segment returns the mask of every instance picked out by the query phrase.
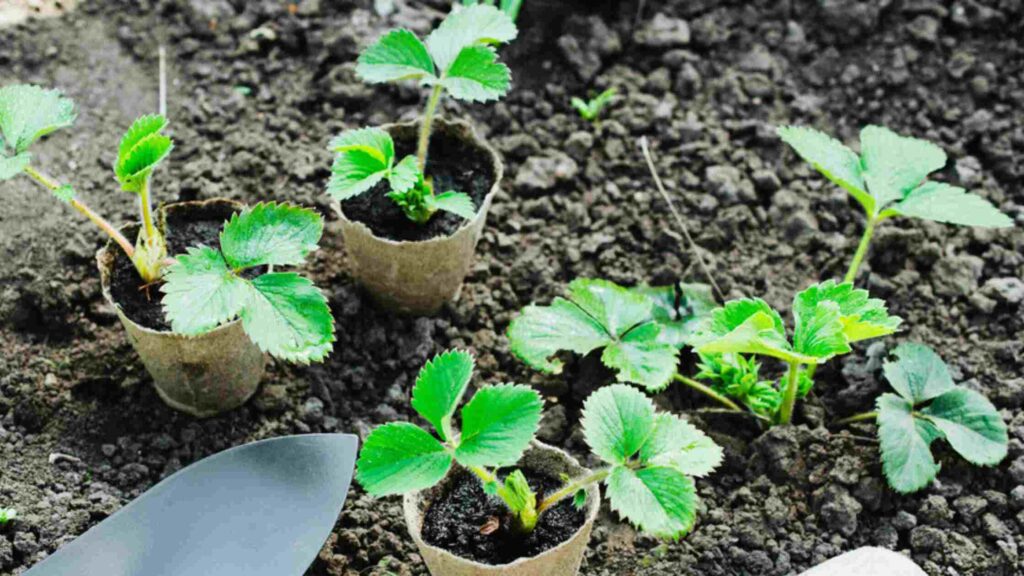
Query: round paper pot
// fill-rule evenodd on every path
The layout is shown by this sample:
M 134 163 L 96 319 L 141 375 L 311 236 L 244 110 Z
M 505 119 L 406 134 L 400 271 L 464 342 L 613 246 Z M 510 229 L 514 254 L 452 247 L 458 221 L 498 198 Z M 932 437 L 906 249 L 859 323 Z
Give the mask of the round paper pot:
M 153 380 L 157 393 L 169 406 L 197 417 L 209 417 L 235 408 L 245 403 L 256 391 L 264 371 L 265 355 L 248 339 L 238 319 L 202 335 L 191 337 L 145 327 L 128 318 L 111 295 L 110 286 L 114 263 L 120 247 L 112 241 L 96 253 L 103 295 L 114 308 L 133 346 Z M 216 199 L 199 202 L 185 202 L 168 205 L 161 210 L 161 218 L 185 219 L 224 214 L 225 218 L 243 207 L 238 202 Z M 132 224 L 121 229 L 130 240 L 137 234 L 138 224 Z
M 498 189 L 503 173 L 503 166 L 496 152 L 478 137 L 470 125 L 462 121 L 449 121 L 439 118 L 434 121 L 433 138 L 443 135 L 465 141 L 490 158 L 495 180 L 473 218 L 464 222 L 460 228 L 450 235 L 422 241 L 397 241 L 378 237 L 364 224 L 347 218 L 338 201 L 331 203 L 340 219 L 342 233 L 354 277 L 367 288 L 377 302 L 385 308 L 396 312 L 422 315 L 435 313 L 445 303 L 457 296 L 465 277 L 472 267 L 476 245 L 480 237 L 492 200 Z M 421 123 L 417 121 L 382 126 L 396 138 L 414 138 Z
M 571 538 L 537 556 L 519 559 L 511 563 L 500 565 L 488 565 L 459 557 L 443 549 L 426 543 L 422 537 L 422 527 L 425 513 L 433 499 L 443 493 L 453 476 L 454 470 L 437 486 L 423 491 L 406 494 L 403 503 L 405 520 L 410 533 L 432 576 L 576 576 L 589 541 L 592 528 L 600 508 L 600 492 L 597 484 L 588 488 L 587 510 L 585 522 Z M 565 473 L 575 478 L 588 473 L 577 461 L 561 450 L 535 441 L 519 462 L 520 467 L 554 476 Z

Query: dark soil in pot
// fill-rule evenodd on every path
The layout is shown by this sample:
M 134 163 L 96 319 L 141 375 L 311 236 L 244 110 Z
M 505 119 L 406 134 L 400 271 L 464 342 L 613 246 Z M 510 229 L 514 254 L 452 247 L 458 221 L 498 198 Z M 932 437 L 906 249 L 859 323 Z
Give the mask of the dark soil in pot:
M 432 178 L 436 195 L 452 190 L 469 194 L 478 211 L 494 183 L 495 177 L 490 157 L 484 150 L 441 130 L 435 130 L 432 135 L 426 170 L 427 176 Z M 368 191 L 342 203 L 342 209 L 348 219 L 364 223 L 378 237 L 398 241 L 421 241 L 440 236 L 450 235 L 466 223 L 465 219 L 449 212 L 439 211 L 424 225 L 417 224 L 408 219 L 399 207 L 385 195 L 390 189 L 386 179 Z M 403 127 L 393 131 L 397 161 L 416 152 L 417 131 Z
M 423 539 L 429 544 L 442 548 L 460 557 L 487 564 L 506 564 L 521 558 L 533 557 L 566 541 L 576 533 L 585 521 L 585 511 L 574 509 L 571 499 L 564 500 L 541 515 L 535 530 L 526 536 L 518 534 L 510 526 L 511 519 L 503 502 L 495 496 L 487 495 L 476 477 L 466 471 L 454 478 L 447 490 L 427 508 L 422 531 Z M 530 485 L 538 494 L 538 502 L 544 495 L 562 487 L 561 480 L 536 474 L 528 470 L 522 470 Z M 501 526 L 491 533 L 482 527 L 497 520 Z M 502 482 L 511 470 L 504 470 L 497 473 Z

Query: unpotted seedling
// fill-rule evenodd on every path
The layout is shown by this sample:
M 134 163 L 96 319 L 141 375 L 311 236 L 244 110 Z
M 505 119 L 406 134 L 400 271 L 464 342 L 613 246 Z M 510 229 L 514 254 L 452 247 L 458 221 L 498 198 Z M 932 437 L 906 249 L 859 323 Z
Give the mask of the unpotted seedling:
M 653 402 L 631 386 L 615 385 L 599 389 L 583 404 L 582 423 L 585 440 L 602 467 L 587 471 L 564 452 L 534 440 L 544 405 L 537 392 L 526 386 L 507 384 L 481 387 L 461 409 L 461 428 L 456 430 L 453 419 L 472 377 L 473 357 L 465 351 L 447 351 L 428 362 L 418 376 L 412 392 L 412 407 L 432 426 L 434 433 L 406 421 L 386 424 L 373 430 L 363 445 L 357 465 L 357 481 L 375 497 L 403 493 L 406 523 L 431 573 L 437 576 L 489 575 L 576 575 L 600 506 L 599 483 L 603 482 L 611 508 L 649 535 L 679 539 L 695 525 L 698 504 L 693 477 L 709 474 L 721 462 L 722 450 L 698 429 L 674 415 L 656 412 Z
M 498 61 L 494 45 L 510 41 L 518 35 L 514 21 L 497 7 L 480 4 L 454 11 L 422 42 L 414 33 L 403 29 L 391 30 L 360 54 L 355 73 L 367 83 L 414 81 L 431 89 L 422 119 L 414 122 L 354 130 L 340 134 L 330 144 L 335 156 L 327 191 L 340 218 L 347 251 L 356 276 L 384 306 L 400 311 L 421 314 L 431 313 L 456 296 L 472 264 L 474 250 L 504 170 L 497 155 L 466 123 L 435 118 L 443 94 L 468 102 L 486 102 L 501 98 L 509 90 L 511 74 L 507 66 Z
M 852 283 L 856 280 L 857 272 L 867 253 L 876 227 L 884 221 L 899 215 L 967 226 L 998 228 L 1013 226 L 1013 221 L 983 197 L 947 183 L 926 180 L 929 174 L 944 167 L 947 161 L 946 153 L 936 145 L 924 140 L 902 136 L 880 126 L 867 126 L 860 132 L 860 155 L 826 134 L 804 127 L 787 126 L 778 128 L 779 137 L 824 176 L 850 193 L 862 206 L 866 215 L 866 224 L 860 243 L 843 281 Z
M 10 522 L 11 522 L 17 518 L 17 511 L 12 508 L 0 508 L 0 526 L 2 526 Z
M 883 471 L 890 486 L 899 493 L 909 493 L 922 489 L 933 481 L 940 468 L 931 453 L 931 444 L 942 438 L 961 456 L 970 463 L 981 466 L 994 466 L 1006 457 L 1008 449 L 1007 427 L 996 408 L 981 393 L 955 384 L 945 363 L 932 349 L 922 344 L 905 343 L 895 349 L 896 360 L 884 363 L 884 376 L 896 393 L 884 393 L 876 400 L 876 411 L 860 414 L 841 420 L 841 424 L 865 421 L 876 421 Z
M 597 124 L 600 120 L 601 115 L 604 109 L 615 99 L 617 92 L 616 87 L 610 87 L 596 96 L 588 100 L 584 100 L 578 97 L 573 97 L 570 102 L 572 106 L 578 113 L 583 120 Z
M 0 89 L 0 124 L 6 149 L 0 164 L 0 177 L 8 178 L 24 173 L 90 219 L 111 238 L 97 254 L 103 294 L 115 310 L 152 379 L 158 393 L 169 405 L 197 416 L 209 416 L 241 405 L 255 392 L 264 369 L 264 353 L 299 363 L 322 359 L 333 343 L 333 322 L 324 297 L 308 281 L 292 273 L 268 272 L 267 267 L 300 264 L 320 239 L 322 220 L 315 212 L 287 205 L 263 204 L 247 210 L 240 203 L 219 199 L 171 204 L 154 212 L 150 184 L 153 171 L 174 147 L 170 138 L 162 133 L 168 121 L 159 114 L 138 118 L 120 141 L 114 173 L 122 189 L 138 196 L 141 223 L 116 228 L 79 200 L 72 187 L 43 174 L 32 164 L 28 146 L 40 137 L 74 122 L 74 104 L 57 91 L 22 85 Z M 220 251 L 207 247 L 217 242 L 221 224 Z M 158 294 L 167 292 L 163 309 Z

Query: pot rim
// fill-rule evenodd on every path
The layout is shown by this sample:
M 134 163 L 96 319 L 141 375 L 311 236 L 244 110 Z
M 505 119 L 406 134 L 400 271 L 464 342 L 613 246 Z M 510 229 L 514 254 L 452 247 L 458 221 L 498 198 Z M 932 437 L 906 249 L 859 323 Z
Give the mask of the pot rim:
M 101 290 L 106 301 L 114 307 L 121 321 L 129 323 L 135 328 L 144 333 L 182 340 L 194 340 L 202 338 L 231 329 L 241 322 L 241 318 L 236 318 L 209 331 L 196 335 L 185 335 L 177 333 L 172 330 L 156 330 L 140 324 L 128 317 L 123 311 L 110 292 L 110 275 L 116 254 L 120 247 L 116 245 L 112 239 L 108 239 L 104 246 L 99 249 L 96 254 L 96 262 L 101 276 Z M 222 197 L 217 197 L 211 199 L 174 202 L 162 205 L 158 209 L 158 219 L 162 224 L 165 220 L 167 210 L 186 207 L 203 208 L 216 205 L 224 205 L 239 209 L 244 209 L 246 205 L 238 201 Z M 125 232 L 140 225 L 137 221 L 120 226 L 119 230 Z
M 588 510 L 584 521 L 578 529 L 557 545 L 533 556 L 518 558 L 512 562 L 501 564 L 487 564 L 459 556 L 443 548 L 427 543 L 422 536 L 422 520 L 425 515 L 425 510 L 421 512 L 417 502 L 429 488 L 403 495 L 403 510 L 406 522 L 406 526 L 417 545 L 471 566 L 476 569 L 494 571 L 511 569 L 542 558 L 568 547 L 582 532 L 595 523 L 601 507 L 600 484 L 594 484 L 586 488 L 588 495 Z M 553 453 L 569 463 L 582 469 L 581 474 L 590 474 L 592 471 L 584 467 L 572 456 L 563 450 L 534 439 L 529 448 Z M 415 532 L 409 522 L 410 514 L 420 519 L 420 525 Z
M 382 243 L 395 246 L 414 245 L 423 245 L 442 242 L 464 233 L 479 219 L 486 216 L 491 202 L 498 191 L 504 175 L 504 165 L 499 154 L 487 141 L 481 138 L 472 124 L 462 119 L 449 119 L 442 117 L 435 117 L 434 123 L 466 130 L 470 141 L 479 147 L 490 159 L 495 172 L 495 179 L 491 187 L 478 206 L 473 218 L 467 219 L 454 231 L 449 234 L 437 236 L 423 240 L 395 240 L 378 236 L 363 222 L 350 219 L 344 214 L 339 200 L 331 198 L 330 203 L 331 207 L 346 225 L 360 228 L 375 240 Z M 414 120 L 384 124 L 378 127 L 386 131 L 396 127 L 415 128 L 421 124 L 423 117 L 418 117 Z

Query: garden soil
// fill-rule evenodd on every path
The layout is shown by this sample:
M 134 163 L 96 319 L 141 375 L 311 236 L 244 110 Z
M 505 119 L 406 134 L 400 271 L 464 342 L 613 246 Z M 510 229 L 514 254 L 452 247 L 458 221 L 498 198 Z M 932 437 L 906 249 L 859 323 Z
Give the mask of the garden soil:
M 359 49 L 390 26 L 426 33 L 448 9 L 445 1 L 304 0 L 294 6 L 274 0 L 120 0 L 83 2 L 72 14 L 0 30 L 0 83 L 29 82 L 60 87 L 81 107 L 77 123 L 37 146 L 35 162 L 119 225 L 134 218 L 133 197 L 118 190 L 111 167 L 119 137 L 136 116 L 157 110 L 157 44 L 170 48 L 169 113 L 176 149 L 152 187 L 159 202 L 226 196 L 249 203 L 270 199 L 314 205 L 330 222 L 307 271 L 327 293 L 338 324 L 338 344 L 326 363 L 305 367 L 275 363 L 251 403 L 225 416 L 198 421 L 164 406 L 101 293 L 92 255 L 103 240 L 89 224 L 24 178 L 0 184 L 0 503 L 18 509 L 19 519 L 0 531 L 0 574 L 18 574 L 182 466 L 246 441 L 293 433 L 345 431 L 365 436 L 375 424 L 413 417 L 408 400 L 416 372 L 431 355 L 450 347 L 470 348 L 479 360 L 475 384 L 511 381 L 534 384 L 549 402 L 540 438 L 582 457 L 586 452 L 578 424 L 585 363 L 570 362 L 563 376 L 540 376 L 512 357 L 504 333 L 512 316 L 529 302 L 549 302 L 575 276 L 599 276 L 624 284 L 703 280 L 643 165 L 636 139 L 650 138 L 659 169 L 728 296 L 757 295 L 788 313 L 793 293 L 815 281 L 842 276 L 861 231 L 862 217 L 846 195 L 793 156 L 773 133 L 781 123 L 814 124 L 851 143 L 862 125 L 878 123 L 940 143 L 952 159 L 939 178 L 979 190 L 1024 225 L 1024 5 L 1020 0 L 622 1 L 597 10 L 589 2 L 564 2 L 558 11 L 527 0 L 521 40 L 504 50 L 516 82 L 508 98 L 495 105 L 445 103 L 445 116 L 470 119 L 505 158 L 507 178 L 494 202 L 473 269 L 459 299 L 433 318 L 394 317 L 377 310 L 349 274 L 338 226 L 323 192 L 332 159 L 326 143 L 343 129 L 416 118 L 426 95 L 415 86 L 371 87 L 356 81 L 353 64 Z M 762 433 L 747 419 L 700 413 L 704 400 L 675 388 L 657 397 L 665 408 L 685 412 L 727 449 L 725 465 L 697 485 L 702 502 L 696 531 L 678 543 L 642 537 L 604 508 L 582 567 L 585 576 L 735 574 L 788 575 L 861 545 L 904 550 L 931 575 L 1018 575 L 1024 535 L 1024 230 L 972 230 L 922 222 L 890 221 L 882 227 L 860 281 L 907 321 L 899 336 L 871 343 L 820 370 L 816 390 L 793 426 Z M 890 349 L 910 339 L 930 344 L 949 362 L 957 380 L 990 396 L 1010 426 L 1009 457 L 996 468 L 972 468 L 942 450 L 939 481 L 915 495 L 901 496 L 885 488 L 871 424 L 843 430 L 828 422 L 867 409 L 884 386 L 879 367 Z M 403 524 L 400 498 L 373 499 L 354 486 L 336 527 L 309 575 L 423 575 L 426 570 Z M 583 122 L 570 108 L 569 99 L 611 86 L 621 94 L 598 126 Z

